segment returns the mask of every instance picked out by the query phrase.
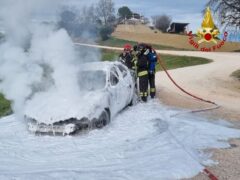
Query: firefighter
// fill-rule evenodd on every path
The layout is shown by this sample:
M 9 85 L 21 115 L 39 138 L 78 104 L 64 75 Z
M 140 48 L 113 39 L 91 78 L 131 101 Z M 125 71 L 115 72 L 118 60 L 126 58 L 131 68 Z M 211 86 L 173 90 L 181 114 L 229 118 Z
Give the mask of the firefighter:
M 140 44 L 136 47 L 133 49 L 137 51 L 137 60 L 136 64 L 137 68 L 137 75 L 139 79 L 139 87 L 141 100 L 144 102 L 147 102 L 148 92 L 148 78 L 149 60 L 147 54 L 146 55 L 147 50 L 146 46 L 144 44 Z
M 132 46 L 130 44 L 126 44 L 125 43 L 124 48 L 123 52 L 119 55 L 119 61 L 125 65 L 127 66 L 130 71 L 131 75 L 132 75 L 135 86 L 135 91 L 137 95 L 137 73 L 136 68 L 137 70 L 136 64 L 136 60 L 137 60 L 135 51 L 132 50 Z
M 123 48 L 124 48 L 123 52 L 119 55 L 119 61 L 123 63 L 125 65 L 130 69 L 133 70 L 134 68 L 134 58 L 132 52 L 132 46 L 129 44 L 125 44 Z
M 156 93 L 155 80 L 155 76 L 156 68 L 155 70 L 157 62 L 158 59 L 156 51 L 150 46 L 146 47 L 148 48 L 147 52 L 146 52 L 148 57 L 149 63 L 148 75 L 148 79 L 150 87 L 150 95 L 152 99 L 155 98 Z

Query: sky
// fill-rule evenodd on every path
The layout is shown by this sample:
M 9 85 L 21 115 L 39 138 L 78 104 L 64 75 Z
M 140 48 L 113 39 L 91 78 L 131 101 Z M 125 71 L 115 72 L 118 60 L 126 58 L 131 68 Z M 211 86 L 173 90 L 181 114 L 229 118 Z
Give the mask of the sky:
M 117 13 L 118 8 L 124 6 L 128 6 L 131 10 L 147 17 L 151 19 L 151 16 L 165 14 L 171 16 L 173 22 L 179 22 L 190 23 L 189 30 L 196 31 L 201 25 L 203 18 L 202 11 L 204 7 L 208 0 L 197 0 L 199 1 L 193 0 L 147 0 L 149 1 L 143 0 L 133 0 L 129 1 L 125 0 L 112 0 L 115 4 L 115 9 Z M 56 5 L 64 4 L 65 5 L 76 7 L 88 6 L 94 3 L 95 4 L 100 0 L 51 0 L 53 6 L 39 10 L 34 14 L 38 14 L 38 18 L 46 20 L 49 19 L 53 19 L 55 16 L 54 12 L 58 9 Z M 33 0 L 27 0 L 23 3 L 29 2 L 33 3 Z M 1 6 L 3 4 L 4 0 L 0 3 Z
M 165 14 L 171 16 L 173 22 L 183 22 L 190 23 L 189 27 L 189 31 L 190 30 L 196 31 L 199 27 L 200 28 L 203 18 L 202 11 L 204 9 L 205 5 L 208 1 L 209 0 L 197 0 L 199 1 L 193 0 L 147 0 L 149 1 L 143 0 L 133 0 L 129 1 L 125 0 L 113 0 L 115 4 L 115 8 L 117 12 L 118 7 L 127 6 L 133 11 L 139 13 L 147 17 L 151 18 L 151 16 Z M 65 3 L 69 3 L 68 4 L 72 3 L 76 5 L 81 4 L 89 4 L 98 2 L 98 0 L 65 0 Z

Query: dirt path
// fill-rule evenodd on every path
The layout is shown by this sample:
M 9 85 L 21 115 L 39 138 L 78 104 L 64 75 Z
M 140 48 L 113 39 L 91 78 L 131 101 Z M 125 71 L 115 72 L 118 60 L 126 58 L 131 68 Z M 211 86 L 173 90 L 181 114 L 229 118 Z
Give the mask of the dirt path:
M 189 52 L 162 52 L 160 53 L 165 53 L 177 55 L 188 55 L 209 58 L 214 60 L 212 63 L 203 65 L 172 70 L 170 72 L 174 79 L 183 87 L 197 95 L 203 98 L 214 101 L 222 107 L 219 109 L 202 114 L 213 119 L 217 119 L 222 118 L 233 123 L 236 128 L 240 128 L 240 82 L 231 78 L 230 75 L 235 70 L 240 68 L 240 53 L 211 53 Z M 240 165 L 240 140 L 232 140 L 231 143 L 234 148 L 224 149 L 218 149 L 210 150 L 213 154 L 213 159 L 220 164 L 207 168 L 220 179 L 233 180 L 240 179 L 240 173 L 239 169 Z M 156 83 L 160 100 L 167 105 L 190 109 L 195 109 L 209 107 L 209 105 L 195 100 L 180 92 L 169 80 L 164 72 L 158 72 L 156 75 Z M 209 179 L 202 173 L 191 179 L 198 180 Z
M 209 53 L 195 52 L 173 51 L 160 51 L 160 53 L 164 53 L 178 55 L 194 56 L 208 58 L 213 60 L 213 62 L 209 64 L 202 65 L 176 69 L 169 71 L 173 77 L 181 86 L 185 88 L 189 91 L 206 99 L 214 101 L 222 107 L 222 109 L 230 110 L 232 113 L 234 110 L 237 115 L 238 113 L 238 120 L 240 120 L 240 82 L 231 78 L 230 75 L 232 72 L 240 68 L 240 53 Z M 205 105 L 202 103 L 190 102 L 190 98 L 179 91 L 169 80 L 164 72 L 160 72 L 156 74 L 156 84 L 159 91 L 159 96 L 168 104 L 176 105 L 182 100 L 187 103 L 180 103 L 182 107 L 190 108 L 195 108 L 200 105 L 201 106 Z M 177 104 L 174 103 L 173 100 L 169 100 L 168 96 L 173 96 L 175 97 Z M 190 103 L 191 106 L 187 105 Z

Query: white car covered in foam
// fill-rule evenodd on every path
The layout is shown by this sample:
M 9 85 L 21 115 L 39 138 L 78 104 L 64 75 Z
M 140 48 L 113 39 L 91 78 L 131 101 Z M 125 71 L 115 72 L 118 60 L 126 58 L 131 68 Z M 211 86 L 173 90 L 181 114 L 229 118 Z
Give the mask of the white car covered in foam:
M 25 116 L 28 121 L 28 126 L 30 131 L 37 133 L 69 134 L 73 134 L 87 128 L 100 128 L 108 124 L 113 117 L 127 106 L 131 104 L 135 96 L 135 84 L 134 79 L 126 66 L 118 62 L 95 62 L 82 65 L 81 70 L 78 75 L 79 95 L 65 97 L 60 94 L 62 93 L 54 92 L 40 92 L 27 102 Z

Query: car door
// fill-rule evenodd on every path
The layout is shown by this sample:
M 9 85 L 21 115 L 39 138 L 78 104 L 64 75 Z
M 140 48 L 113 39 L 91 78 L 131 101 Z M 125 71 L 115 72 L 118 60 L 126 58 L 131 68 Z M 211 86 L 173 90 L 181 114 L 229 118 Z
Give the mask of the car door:
M 121 64 L 117 64 L 117 66 L 122 76 L 122 85 L 123 89 L 122 94 L 121 96 L 125 98 L 121 99 L 124 101 L 124 106 L 128 105 L 130 101 L 131 101 L 133 97 L 134 90 L 135 86 L 134 88 L 133 77 L 131 75 L 129 70 L 128 69 L 128 68 Z
M 121 104 L 120 85 L 120 81 L 118 72 L 115 67 L 114 67 L 110 69 L 109 82 L 110 80 L 110 89 L 109 89 L 111 94 L 110 101 L 112 102 L 110 102 L 112 109 L 112 113 L 114 114 L 118 112 L 122 109 Z

